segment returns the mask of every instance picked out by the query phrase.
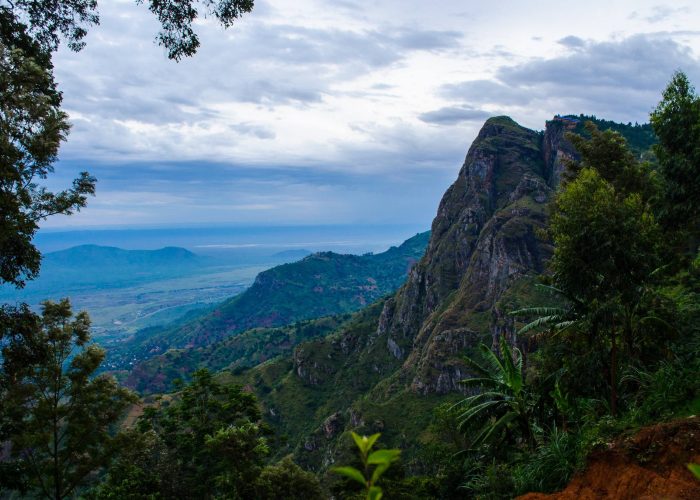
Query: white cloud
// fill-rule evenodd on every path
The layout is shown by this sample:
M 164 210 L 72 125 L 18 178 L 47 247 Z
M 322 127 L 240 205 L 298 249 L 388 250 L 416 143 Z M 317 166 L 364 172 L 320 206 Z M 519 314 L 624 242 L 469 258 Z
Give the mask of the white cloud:
M 402 0 L 367 2 L 327 0 L 257 0 L 255 10 L 226 32 L 207 19 L 197 25 L 203 45 L 197 56 L 175 65 L 153 41 L 159 26 L 148 10 L 130 0 L 115 0 L 101 5 L 102 25 L 91 30 L 86 50 L 76 54 L 63 51 L 55 58 L 56 71 L 74 127 L 61 155 L 68 165 L 90 165 L 100 179 L 99 196 L 123 190 L 122 175 L 136 176 L 143 192 L 169 194 L 189 200 L 181 213 L 203 222 L 225 212 L 228 218 L 244 218 L 257 211 L 274 220 L 353 220 L 385 211 L 379 194 L 359 191 L 378 185 L 399 209 L 388 211 L 401 220 L 415 219 L 423 209 L 429 221 L 439 197 L 459 168 L 471 140 L 488 114 L 508 114 L 527 126 L 538 128 L 554 113 L 584 112 L 626 121 L 643 121 L 674 69 L 683 68 L 698 82 L 699 14 L 693 5 L 660 6 L 657 1 L 589 2 L 564 6 L 554 0 L 485 2 Z M 227 200 L 222 186 L 283 172 L 287 181 L 303 172 L 303 188 L 279 187 L 287 202 L 242 199 L 249 194 L 264 195 L 269 186 L 248 182 Z M 200 181 L 217 184 L 216 206 L 230 204 L 231 210 L 197 209 L 208 205 L 207 192 L 196 189 Z M 139 220 L 175 217 L 182 210 L 175 206 L 168 213 L 153 206 L 150 212 L 138 209 Z M 425 197 L 428 208 L 402 204 L 401 197 L 407 190 Z M 99 221 L 97 201 L 78 219 Z M 439 173 L 425 193 L 425 172 Z

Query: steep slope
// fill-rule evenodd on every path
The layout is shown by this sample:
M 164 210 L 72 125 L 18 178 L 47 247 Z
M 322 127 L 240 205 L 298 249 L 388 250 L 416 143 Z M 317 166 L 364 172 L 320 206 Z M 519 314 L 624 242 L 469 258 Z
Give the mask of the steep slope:
M 176 379 L 186 380 L 197 369 L 206 368 L 214 372 L 224 369 L 232 370 L 238 372 L 289 352 L 301 342 L 325 336 L 339 328 L 351 318 L 350 313 L 298 322 L 291 325 L 274 328 L 254 328 L 236 335 L 232 335 L 210 345 L 202 347 L 181 349 L 171 349 L 160 355 L 153 357 L 138 364 L 123 381 L 124 385 L 143 394 L 168 392 L 174 388 L 173 383 Z
M 700 462 L 700 418 L 692 417 L 643 428 L 633 436 L 618 439 L 606 449 L 595 451 L 589 458 L 586 470 L 576 476 L 563 491 L 552 494 L 531 493 L 517 498 L 521 500 L 593 500 L 601 498 L 630 499 L 651 498 L 680 499 L 700 499 L 700 481 L 693 477 L 686 464 Z
M 346 441 L 339 438 L 351 428 L 366 433 L 382 431 L 384 445 L 402 447 L 407 464 L 415 454 L 436 404 L 460 398 L 460 380 L 470 375 L 460 358 L 481 342 L 493 345 L 502 334 L 517 344 L 513 319 L 506 313 L 522 306 L 551 303 L 534 286 L 553 250 L 544 232 L 550 200 L 568 160 L 574 158 L 574 149 L 565 138 L 566 131 L 582 132 L 582 117 L 557 117 L 547 123 L 544 133 L 528 130 L 507 117 L 489 118 L 473 143 L 455 182 L 446 191 L 432 225 L 431 236 L 425 255 L 410 272 L 406 283 L 395 295 L 356 314 L 354 318 L 328 337 L 299 345 L 291 358 L 269 361 L 233 379 L 252 386 L 267 409 L 270 423 L 289 439 L 289 447 L 280 453 L 293 451 L 300 463 L 315 470 L 323 470 L 343 456 Z M 633 132 L 644 142 L 648 139 L 642 126 L 620 126 L 622 131 Z
M 537 300 L 533 284 L 551 253 L 551 246 L 538 235 L 547 218 L 546 205 L 553 192 L 547 181 L 551 176 L 543 148 L 547 135 L 526 129 L 505 116 L 488 120 L 471 146 L 457 179 L 444 195 L 432 225 L 430 242 L 423 258 L 411 270 L 404 286 L 392 297 L 357 314 L 349 323 L 327 337 L 299 345 L 291 358 L 268 362 L 235 379 L 252 385 L 267 408 L 271 423 L 290 438 L 290 449 L 305 466 L 322 471 L 343 453 L 342 440 L 337 439 L 346 429 L 357 428 L 364 432 L 382 431 L 386 446 L 402 446 L 411 457 L 411 449 L 419 440 L 437 403 L 459 397 L 459 380 L 468 376 L 460 357 L 482 341 L 491 343 L 503 332 L 513 339 L 514 328 L 506 313 L 511 308 Z
M 405 281 L 408 271 L 423 256 L 430 232 L 424 232 L 411 238 L 398 247 L 393 247 L 381 254 L 357 256 L 324 252 L 311 255 L 297 262 L 281 265 L 260 273 L 251 287 L 241 294 L 229 299 L 204 316 L 174 327 L 149 329 L 138 333 L 135 337 L 112 351 L 109 358 L 119 367 L 125 368 L 174 348 L 196 348 L 210 345 L 233 334 L 260 327 L 271 328 L 290 324 L 302 320 L 355 311 L 397 289 Z M 134 386 L 141 384 L 133 381 Z

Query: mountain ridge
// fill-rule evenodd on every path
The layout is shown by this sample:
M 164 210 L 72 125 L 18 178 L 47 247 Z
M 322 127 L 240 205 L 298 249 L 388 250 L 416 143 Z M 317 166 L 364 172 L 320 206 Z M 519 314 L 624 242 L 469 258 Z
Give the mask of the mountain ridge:
M 566 138 L 566 132 L 576 132 L 580 123 L 559 116 L 547 122 L 544 133 L 526 129 L 507 117 L 495 117 L 487 120 L 468 152 L 455 182 L 448 188 L 438 208 L 426 253 L 410 271 L 407 281 L 395 294 L 357 313 L 350 320 L 330 335 L 298 345 L 290 358 L 273 359 L 240 375 L 223 373 L 219 376 L 250 386 L 264 405 L 271 425 L 290 438 L 290 446 L 279 453 L 293 452 L 299 463 L 317 472 L 350 459 L 345 441 L 340 439 L 349 429 L 366 434 L 381 432 L 386 445 L 405 449 L 407 462 L 418 468 L 415 444 L 430 438 L 426 433 L 433 409 L 441 402 L 453 401 L 463 393 L 459 381 L 470 376 L 461 358 L 483 342 L 492 346 L 502 334 L 513 344 L 521 342 L 515 335 L 517 326 L 508 312 L 520 307 L 548 304 L 551 300 L 534 286 L 553 250 L 544 230 L 548 216 L 548 202 L 554 192 L 568 161 L 575 158 L 575 150 Z
M 360 256 L 330 252 L 318 252 L 296 262 L 276 266 L 260 273 L 251 287 L 242 293 L 225 301 L 205 316 L 171 328 L 149 329 L 137 334 L 132 341 L 120 345 L 110 353 L 111 360 L 118 359 L 114 366 L 124 368 L 164 353 L 169 349 L 185 349 L 205 347 L 252 328 L 275 328 L 304 320 L 355 311 L 397 289 L 403 282 L 409 270 L 422 255 L 428 240 L 429 231 L 411 237 L 400 245 L 378 254 L 368 254 Z M 141 381 L 134 380 L 141 372 L 137 369 L 128 383 L 134 387 L 142 386 Z

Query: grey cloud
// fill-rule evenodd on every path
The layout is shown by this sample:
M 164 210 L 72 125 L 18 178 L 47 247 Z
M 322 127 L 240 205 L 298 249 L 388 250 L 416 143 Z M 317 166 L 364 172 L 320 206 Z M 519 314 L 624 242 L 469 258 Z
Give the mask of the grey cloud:
M 584 47 L 586 44 L 585 40 L 573 35 L 570 35 L 558 40 L 558 43 L 569 48 L 577 48 Z
M 239 134 L 244 135 L 249 135 L 254 136 L 260 139 L 274 139 L 276 136 L 274 132 L 268 128 L 253 124 L 249 123 L 241 123 L 239 124 L 231 125 L 230 128 Z
M 661 22 L 675 15 L 680 15 L 687 14 L 691 11 L 687 6 L 685 7 L 674 8 L 672 7 L 662 5 L 658 5 L 653 7 L 650 15 L 644 17 L 645 20 L 653 24 L 656 23 Z
M 618 87 L 659 91 L 670 78 L 673 71 L 685 67 L 690 71 L 698 62 L 693 58 L 691 50 L 670 39 L 660 39 L 645 35 L 636 35 L 620 41 L 609 41 L 589 44 L 585 50 L 580 50 L 566 56 L 550 59 L 537 59 L 520 65 L 501 68 L 497 73 L 498 79 L 509 85 L 530 86 L 545 84 L 555 84 L 559 86 L 574 86 L 585 90 L 586 87 Z
M 661 92 L 677 69 L 685 70 L 693 82 L 700 79 L 699 62 L 689 48 L 675 41 L 668 35 L 654 33 L 632 36 L 624 39 L 600 42 L 585 42 L 581 45 L 575 40 L 566 40 L 574 48 L 561 57 L 533 59 L 522 64 L 502 66 L 496 70 L 494 80 L 478 80 L 444 85 L 439 94 L 452 100 L 497 105 L 546 109 L 550 113 L 593 113 L 613 119 L 646 121 L 650 110 L 659 99 Z
M 427 50 L 450 49 L 455 48 L 462 37 L 461 33 L 454 31 L 448 31 L 426 30 L 402 28 L 388 35 L 389 44 L 395 44 L 397 47 L 408 50 Z
M 427 123 L 442 125 L 452 125 L 467 121 L 481 121 L 491 116 L 491 113 L 466 105 L 458 106 L 444 107 L 440 109 L 420 114 L 419 119 Z
M 531 101 L 533 97 L 531 93 L 520 88 L 516 85 L 507 85 L 497 81 L 491 80 L 473 80 L 464 82 L 443 85 L 439 91 L 440 95 L 449 99 L 476 102 L 483 104 L 516 105 L 524 105 Z
M 148 12 L 135 9 L 132 19 L 122 20 L 117 11 L 127 7 L 107 5 L 103 8 L 103 25 L 95 29 L 99 37 L 90 37 L 87 49 L 79 54 L 61 53 L 56 68 L 67 108 L 84 115 L 96 114 L 118 120 L 130 119 L 155 124 L 190 122 L 207 119 L 216 113 L 207 105 L 213 102 L 239 102 L 266 105 L 306 105 L 320 102 L 336 82 L 346 82 L 375 70 L 398 62 L 414 51 L 452 50 L 462 36 L 456 32 L 404 27 L 355 31 L 340 29 L 315 29 L 292 25 L 269 24 L 254 17 L 249 24 L 234 27 L 228 34 L 203 32 L 203 45 L 197 57 L 174 64 L 163 57 L 155 61 L 152 48 L 137 49 L 146 40 L 152 45 L 153 22 Z M 184 87 L 192 102 L 183 103 L 178 96 Z M 114 57 L 118 46 L 124 56 Z

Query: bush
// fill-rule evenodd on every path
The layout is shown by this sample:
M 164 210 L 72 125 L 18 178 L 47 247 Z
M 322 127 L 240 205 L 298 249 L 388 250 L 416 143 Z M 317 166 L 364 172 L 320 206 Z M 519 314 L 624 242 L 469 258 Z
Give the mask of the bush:
M 516 468 L 513 474 L 516 489 L 520 494 L 532 491 L 549 492 L 557 491 L 565 486 L 573 474 L 581 464 L 584 455 L 582 446 L 578 434 L 562 431 L 554 427 L 551 432 L 547 441 L 538 447 L 535 453 L 529 456 L 529 460 Z
M 324 498 L 318 478 L 312 473 L 305 471 L 293 462 L 291 457 L 286 457 L 276 464 L 264 467 L 256 483 L 256 497 L 261 500 L 274 500 L 282 498 L 293 500 L 314 500 Z

